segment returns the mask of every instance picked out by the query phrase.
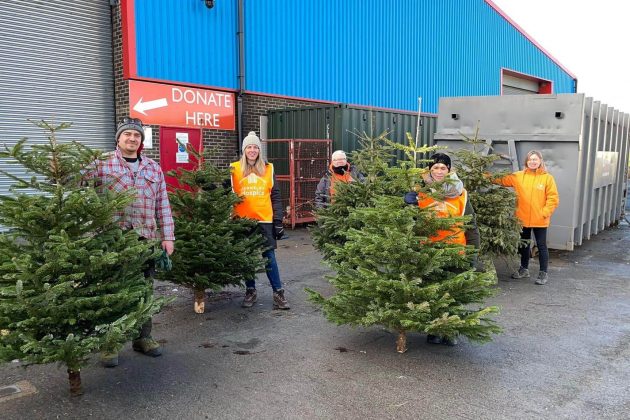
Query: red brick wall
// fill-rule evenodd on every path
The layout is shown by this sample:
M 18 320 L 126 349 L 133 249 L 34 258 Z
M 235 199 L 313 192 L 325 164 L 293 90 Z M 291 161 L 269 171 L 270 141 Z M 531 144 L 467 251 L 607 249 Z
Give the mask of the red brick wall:
M 204 148 L 207 149 L 209 148 L 213 150 L 213 154 L 211 160 L 220 167 L 227 167 L 232 162 L 238 159 L 237 148 L 238 148 L 236 131 L 216 130 L 209 130 L 203 129 L 202 133 Z

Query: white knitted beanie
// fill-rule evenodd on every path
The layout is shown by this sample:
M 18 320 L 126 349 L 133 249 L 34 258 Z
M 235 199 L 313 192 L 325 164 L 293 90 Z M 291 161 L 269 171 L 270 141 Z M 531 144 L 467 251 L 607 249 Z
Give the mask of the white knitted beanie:
M 250 131 L 247 136 L 243 139 L 242 146 L 242 150 L 243 154 L 245 152 L 245 148 L 249 145 L 256 145 L 259 149 L 260 151 L 262 148 L 261 141 L 254 131 Z

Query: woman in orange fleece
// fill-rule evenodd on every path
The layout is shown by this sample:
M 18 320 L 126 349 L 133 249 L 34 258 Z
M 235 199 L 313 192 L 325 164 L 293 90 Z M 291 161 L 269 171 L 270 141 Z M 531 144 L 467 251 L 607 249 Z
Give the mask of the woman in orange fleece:
M 535 284 L 540 285 L 546 284 L 548 279 L 547 273 L 549 256 L 546 240 L 547 232 L 551 217 L 559 202 L 557 187 L 554 178 L 546 170 L 541 152 L 534 150 L 527 153 L 525 161 L 525 169 L 513 173 L 494 182 L 501 185 L 514 188 L 517 198 L 517 204 L 516 215 L 523 225 L 521 237 L 526 242 L 518 248 L 521 259 L 520 267 L 511 277 L 517 279 L 530 277 L 528 267 L 530 256 L 530 247 L 529 242 L 533 230 L 539 253 L 539 262 L 540 270 Z

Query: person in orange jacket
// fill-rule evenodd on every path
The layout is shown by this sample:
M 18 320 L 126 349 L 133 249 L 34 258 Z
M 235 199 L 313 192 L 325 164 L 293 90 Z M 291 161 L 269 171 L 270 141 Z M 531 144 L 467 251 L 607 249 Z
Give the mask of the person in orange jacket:
M 235 205 L 234 212 L 237 217 L 253 219 L 258 221 L 258 228 L 266 240 L 267 249 L 263 254 L 267 261 L 266 268 L 266 273 L 273 290 L 273 309 L 291 309 L 285 296 L 275 255 L 276 241 L 284 237 L 284 230 L 282 220 L 282 207 L 281 194 L 275 178 L 273 165 L 264 161 L 260 155 L 261 141 L 252 130 L 244 139 L 242 143 L 242 156 L 239 161 L 231 163 L 231 179 L 233 191 L 242 198 L 241 202 Z M 253 306 L 257 300 L 257 294 L 255 280 L 246 280 L 246 294 L 241 306 L 247 308 Z
M 530 256 L 530 238 L 533 230 L 539 254 L 539 273 L 535 284 L 540 285 L 546 284 L 548 280 L 548 268 L 549 254 L 546 241 L 547 231 L 551 217 L 559 203 L 558 191 L 553 176 L 547 172 L 541 152 L 533 150 L 527 153 L 524 164 L 524 170 L 518 171 L 499 179 L 493 182 L 501 185 L 514 188 L 517 198 L 516 216 L 522 223 L 521 239 L 524 240 L 519 249 L 521 259 L 520 268 L 510 276 L 515 279 L 530 278 L 528 267 Z
M 443 153 L 435 153 L 430 157 L 429 172 L 423 176 L 423 181 L 427 186 L 438 182 L 444 199 L 440 200 L 423 193 L 409 192 L 405 195 L 404 200 L 406 204 L 417 205 L 421 208 L 429 208 L 434 212 L 435 216 L 441 218 L 471 216 L 471 220 L 465 230 L 460 226 L 455 226 L 451 229 L 437 231 L 435 235 L 429 238 L 431 241 L 463 245 L 473 245 L 478 251 L 480 247 L 480 236 L 473 207 L 468 199 L 468 194 L 455 172 L 451 172 L 451 160 L 449 156 Z M 433 344 L 442 344 L 453 346 L 457 344 L 457 338 L 442 337 L 429 334 L 426 342 Z M 479 264 L 476 254 L 471 262 L 474 268 L 478 271 L 484 270 Z
M 342 150 L 336 150 L 331 157 L 331 163 L 326 174 L 320 180 L 316 189 L 314 203 L 316 209 L 321 209 L 330 205 L 335 192 L 335 184 L 338 182 L 346 183 L 365 180 L 363 175 L 352 165 L 347 161 L 346 153 Z
M 437 217 L 459 217 L 467 215 L 472 216 L 467 230 L 455 228 L 448 230 L 439 230 L 430 240 L 435 241 L 442 241 L 446 243 L 465 245 L 473 245 L 476 249 L 480 249 L 480 237 L 473 208 L 468 198 L 468 194 L 456 173 L 451 171 L 451 160 L 449 156 L 443 153 L 434 153 L 430 159 L 429 172 L 423 176 L 423 180 L 426 185 L 430 185 L 434 183 L 440 183 L 441 193 L 444 197 L 441 201 L 422 193 L 410 192 L 405 195 L 405 203 L 418 205 L 422 208 L 431 208 Z

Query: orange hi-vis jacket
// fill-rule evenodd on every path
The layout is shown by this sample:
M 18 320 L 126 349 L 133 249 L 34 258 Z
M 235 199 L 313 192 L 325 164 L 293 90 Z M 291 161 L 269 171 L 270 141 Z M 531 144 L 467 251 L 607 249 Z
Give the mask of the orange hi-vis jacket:
M 233 191 L 244 200 L 235 205 L 234 211 L 236 215 L 240 217 L 253 219 L 263 223 L 273 223 L 273 210 L 271 198 L 271 191 L 273 187 L 274 171 L 272 163 L 266 163 L 266 170 L 263 178 L 253 173 L 249 174 L 247 177 L 243 177 L 243 172 L 239 161 L 231 163 L 231 178 Z
M 460 196 L 452 198 L 446 198 L 442 201 L 435 199 L 421 192 L 418 196 L 418 204 L 420 208 L 429 208 L 433 210 L 438 218 L 459 217 L 464 216 L 467 200 L 467 192 L 464 188 Z M 433 236 L 428 239 L 437 243 L 441 241 L 446 243 L 455 244 L 466 245 L 466 238 L 461 223 L 457 223 L 451 230 L 440 230 Z
M 517 196 L 517 206 L 515 214 L 524 227 L 549 227 L 551 216 L 559 203 L 559 199 L 558 192 L 554 178 L 541 167 L 534 171 L 529 169 L 518 171 L 497 180 L 494 182 L 507 187 L 513 187 Z

